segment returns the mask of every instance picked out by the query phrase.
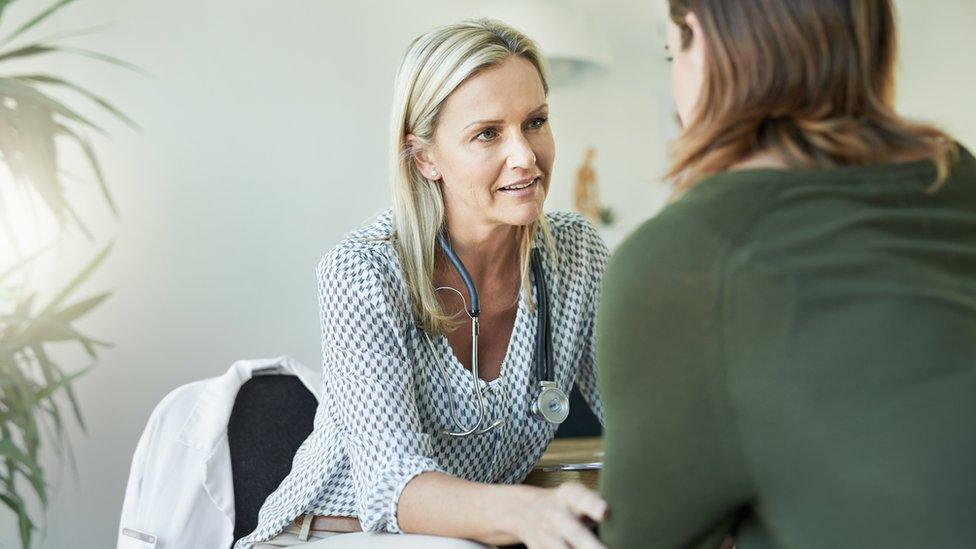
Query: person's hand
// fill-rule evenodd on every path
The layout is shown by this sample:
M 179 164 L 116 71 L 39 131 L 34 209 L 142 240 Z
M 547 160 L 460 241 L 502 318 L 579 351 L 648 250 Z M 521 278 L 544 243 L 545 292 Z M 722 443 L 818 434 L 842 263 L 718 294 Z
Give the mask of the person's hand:
M 514 534 L 530 549 L 570 548 L 577 549 L 604 549 L 605 547 L 588 527 L 592 524 L 605 522 L 609 509 L 607 503 L 595 492 L 577 483 L 566 483 L 556 488 L 532 488 L 525 492 L 518 505 L 513 506 Z

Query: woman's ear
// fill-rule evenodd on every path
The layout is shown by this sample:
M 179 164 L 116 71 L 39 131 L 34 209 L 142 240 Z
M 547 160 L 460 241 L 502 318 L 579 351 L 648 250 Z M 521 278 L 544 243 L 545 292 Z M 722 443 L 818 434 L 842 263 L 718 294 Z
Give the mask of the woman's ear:
M 419 138 L 412 134 L 408 134 L 406 141 L 410 152 L 411 157 L 417 168 L 424 177 L 430 180 L 438 180 L 441 176 L 432 157 L 429 145 Z
M 695 68 L 700 71 L 704 71 L 705 62 L 706 41 L 700 21 L 692 11 L 686 14 L 685 25 L 691 30 L 692 38 L 686 49 L 690 59 Z

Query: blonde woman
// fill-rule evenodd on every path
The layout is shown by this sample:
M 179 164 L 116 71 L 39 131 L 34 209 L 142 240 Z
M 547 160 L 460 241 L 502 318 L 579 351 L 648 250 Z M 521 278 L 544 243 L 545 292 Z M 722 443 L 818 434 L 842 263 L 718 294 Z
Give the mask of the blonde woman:
M 237 549 L 290 546 L 337 547 L 375 543 L 383 546 L 460 547 L 522 542 L 531 547 L 603 547 L 585 524 L 603 521 L 608 507 L 598 495 L 577 484 L 548 490 L 519 485 L 551 440 L 558 425 L 537 415 L 539 394 L 567 393 L 576 381 L 597 417 L 603 414 L 596 387 L 593 341 L 595 303 L 607 250 L 591 226 L 576 214 L 543 214 L 543 205 L 551 183 L 554 145 L 548 122 L 547 84 L 538 49 L 527 37 L 499 23 L 479 20 L 439 28 L 418 38 L 409 48 L 396 79 L 391 129 L 393 208 L 347 237 L 324 257 L 318 268 L 324 362 L 324 388 L 313 431 L 295 456 L 293 470 L 261 508 L 257 530 L 237 542 Z
M 896 41 L 894 9 L 891 0 L 670 0 L 670 48 L 676 104 L 684 129 L 675 145 L 671 174 L 679 178 L 679 198 L 622 244 L 608 265 L 598 323 L 601 384 L 606 401 L 606 459 L 600 488 L 615 512 L 600 533 L 612 548 L 717 547 L 731 535 L 737 548 L 976 547 L 976 185 L 976 158 L 935 127 L 904 119 L 893 108 Z

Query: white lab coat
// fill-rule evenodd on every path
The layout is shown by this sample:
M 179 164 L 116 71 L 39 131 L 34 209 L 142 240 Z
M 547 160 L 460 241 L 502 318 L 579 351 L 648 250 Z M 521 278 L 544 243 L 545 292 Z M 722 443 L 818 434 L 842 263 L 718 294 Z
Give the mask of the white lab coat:
M 227 434 L 227 425 L 239 388 L 254 375 L 277 373 L 296 375 L 318 400 L 321 388 L 321 374 L 287 356 L 271 359 L 245 360 L 236 362 L 221 376 L 187 384 L 172 391 L 154 409 L 134 453 L 120 521 L 118 549 L 124 548 L 122 529 L 129 528 L 157 537 L 156 549 L 228 549 L 233 541 L 235 511 L 231 464 Z

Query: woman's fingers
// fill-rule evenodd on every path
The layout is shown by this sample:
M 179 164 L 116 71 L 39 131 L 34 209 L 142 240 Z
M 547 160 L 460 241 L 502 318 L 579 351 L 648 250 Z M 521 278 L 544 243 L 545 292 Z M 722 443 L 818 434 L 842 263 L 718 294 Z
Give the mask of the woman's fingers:
M 578 483 L 565 483 L 556 490 L 560 493 L 561 499 L 565 502 L 569 510 L 578 517 L 587 517 L 600 524 L 606 520 L 608 513 L 608 506 L 604 500 L 595 492 Z
M 553 528 L 551 531 L 547 529 L 541 529 L 529 536 L 527 536 L 522 541 L 528 549 L 569 549 L 570 547 L 560 536 L 557 529 Z
M 604 520 L 607 510 L 607 505 L 597 493 L 577 483 L 567 483 L 560 486 L 557 490 L 557 496 L 562 504 L 555 524 L 562 538 L 568 542 L 571 547 L 578 549 L 606 549 L 598 539 L 582 522 L 580 518 L 587 517 L 598 523 Z
M 560 529 L 560 533 L 563 539 L 574 549 L 606 549 L 605 545 L 598 540 L 594 533 L 584 526 L 575 516 L 569 515 L 558 525 Z
M 607 515 L 608 507 L 605 501 L 595 492 L 577 483 L 568 483 L 554 489 L 547 489 L 538 493 L 538 497 L 531 506 L 533 512 L 524 517 L 527 521 L 520 537 L 529 549 L 605 549 L 605 547 L 585 523 L 590 520 L 597 523 L 603 522 Z

